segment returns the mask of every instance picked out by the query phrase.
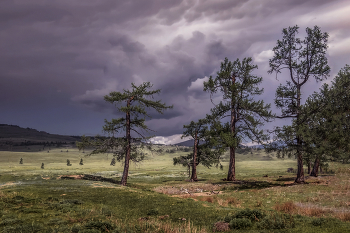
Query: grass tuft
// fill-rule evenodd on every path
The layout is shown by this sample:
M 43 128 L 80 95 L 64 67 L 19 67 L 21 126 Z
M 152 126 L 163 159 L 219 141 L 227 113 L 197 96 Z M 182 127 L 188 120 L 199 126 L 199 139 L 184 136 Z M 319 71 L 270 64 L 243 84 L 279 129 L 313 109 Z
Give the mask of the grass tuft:
M 287 202 L 280 204 L 279 203 L 274 206 L 274 209 L 278 211 L 284 212 L 290 214 L 294 213 L 297 208 L 297 207 L 293 202 L 289 201 L 290 202 Z

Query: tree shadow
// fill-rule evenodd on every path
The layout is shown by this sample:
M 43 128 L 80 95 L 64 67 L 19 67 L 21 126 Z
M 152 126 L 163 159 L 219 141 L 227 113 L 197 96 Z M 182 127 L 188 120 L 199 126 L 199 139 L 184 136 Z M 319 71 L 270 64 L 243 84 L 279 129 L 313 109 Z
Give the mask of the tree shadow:
M 213 183 L 213 185 L 236 184 L 233 186 L 226 186 L 222 189 L 225 190 L 239 190 L 258 189 L 263 189 L 273 187 L 283 187 L 297 185 L 293 183 L 287 184 L 275 182 L 263 181 L 253 181 L 235 180 L 237 181 L 230 182 L 226 181 L 222 181 Z M 278 179 L 275 181 L 294 181 L 295 178 L 285 178 L 283 179 Z

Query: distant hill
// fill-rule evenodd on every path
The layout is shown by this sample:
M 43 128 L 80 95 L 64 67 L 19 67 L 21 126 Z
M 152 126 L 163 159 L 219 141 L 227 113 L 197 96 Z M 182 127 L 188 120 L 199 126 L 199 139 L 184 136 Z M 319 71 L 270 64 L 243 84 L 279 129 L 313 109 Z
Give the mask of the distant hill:
M 193 138 L 192 140 L 189 140 L 175 144 L 173 145 L 182 146 L 193 147 L 194 143 L 194 142 Z
M 54 134 L 50 134 L 46 132 L 30 128 L 23 128 L 16 125 L 14 125 L 0 124 L 0 143 L 3 142 L 8 142 L 10 141 L 15 143 L 19 143 L 27 141 L 36 142 L 64 142 L 69 143 L 73 142 L 78 141 L 80 140 L 80 136 L 67 136 Z
M 179 143 L 173 145 L 182 146 L 193 147 L 194 145 L 194 140 L 192 139 L 190 140 L 189 140 Z M 243 148 L 245 147 L 259 149 L 263 149 L 265 148 L 261 145 L 256 145 L 252 146 L 242 146 Z M 200 144 L 202 144 L 201 141 Z
M 189 140 L 175 144 L 173 145 L 182 146 L 193 147 L 194 145 L 194 139 L 191 139 Z M 203 144 L 203 142 L 199 142 L 199 144 Z

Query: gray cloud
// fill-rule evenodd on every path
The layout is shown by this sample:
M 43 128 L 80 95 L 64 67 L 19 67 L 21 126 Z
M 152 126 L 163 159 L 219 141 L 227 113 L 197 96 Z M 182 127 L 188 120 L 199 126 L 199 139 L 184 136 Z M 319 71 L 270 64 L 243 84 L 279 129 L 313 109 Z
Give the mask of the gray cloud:
M 320 26 L 322 30 L 330 33 L 329 48 L 329 62 L 332 68 L 332 78 L 343 65 L 350 53 L 349 39 L 350 35 L 349 17 L 347 11 L 350 7 L 346 0 L 333 1 L 319 0 L 298 1 L 292 0 L 283 1 L 273 0 L 262 1 L 224 0 L 187 0 L 165 1 L 160 0 L 132 1 L 95 0 L 87 1 L 65 0 L 44 2 L 39 0 L 2 0 L 0 4 L 0 107 L 5 114 L 1 114 L 0 119 L 1 123 L 10 123 L 36 128 L 54 133 L 77 134 L 91 134 L 100 133 L 104 118 L 108 119 L 119 116 L 114 106 L 105 102 L 102 97 L 112 91 L 119 91 L 130 88 L 130 82 L 138 85 L 147 80 L 163 91 L 157 97 L 169 105 L 174 105 L 174 109 L 165 111 L 164 116 L 150 110 L 153 119 L 147 122 L 161 137 L 181 133 L 183 125 L 203 117 L 212 106 L 208 93 L 202 92 L 197 83 L 205 77 L 214 76 L 220 67 L 220 61 L 227 57 L 231 60 L 251 56 L 259 66 L 256 74 L 264 77 L 265 92 L 261 97 L 267 102 L 273 102 L 275 89 L 279 83 L 274 76 L 266 73 L 271 50 L 281 36 L 282 28 L 299 24 L 301 38 L 306 27 Z M 322 84 L 310 83 L 303 96 L 307 96 Z

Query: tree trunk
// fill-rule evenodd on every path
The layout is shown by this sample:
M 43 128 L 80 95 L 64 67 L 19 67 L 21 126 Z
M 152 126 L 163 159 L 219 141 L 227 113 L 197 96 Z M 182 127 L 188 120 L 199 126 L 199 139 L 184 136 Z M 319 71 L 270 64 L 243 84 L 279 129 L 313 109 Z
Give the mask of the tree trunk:
M 311 170 L 311 162 L 309 158 L 308 160 L 308 174 L 310 174 Z
M 303 183 L 305 182 L 304 178 L 303 161 L 303 157 L 301 149 L 302 145 L 302 141 L 300 135 L 296 135 L 297 137 L 297 166 L 298 164 L 297 176 L 295 180 L 295 183 Z M 300 104 L 301 95 L 300 86 L 298 83 L 297 88 L 297 124 L 300 124 L 299 117 L 300 119 L 300 110 L 301 102 Z M 298 130 L 297 131 L 298 133 Z
M 235 148 L 236 147 L 232 146 L 230 148 L 230 159 L 229 168 L 228 172 L 227 181 L 235 181 Z M 230 119 L 231 133 L 232 137 L 234 137 L 235 131 L 235 120 L 236 115 L 235 106 L 235 94 L 233 91 L 231 101 L 231 121 Z M 233 76 L 232 79 L 232 85 L 236 84 L 235 83 L 235 76 Z
M 197 128 L 195 132 L 194 145 L 193 156 L 192 171 L 192 175 L 190 180 L 191 182 L 195 182 L 198 181 L 196 171 L 196 165 L 197 157 L 198 141 L 198 131 Z
M 237 180 L 235 178 L 235 149 L 234 147 L 230 147 L 230 158 L 229 169 L 227 179 L 229 181 L 233 181 Z
M 318 176 L 319 162 L 320 162 L 318 156 L 317 156 L 315 160 L 312 172 L 311 171 L 310 176 L 318 177 L 316 176 Z
M 126 186 L 127 182 L 129 166 L 130 157 L 131 149 L 131 135 L 130 116 L 130 112 L 127 112 L 126 115 L 126 138 L 127 142 L 126 151 L 124 168 L 123 175 L 121 181 L 121 185 Z M 131 98 L 127 103 L 127 107 L 130 107 L 131 100 L 134 98 Z

